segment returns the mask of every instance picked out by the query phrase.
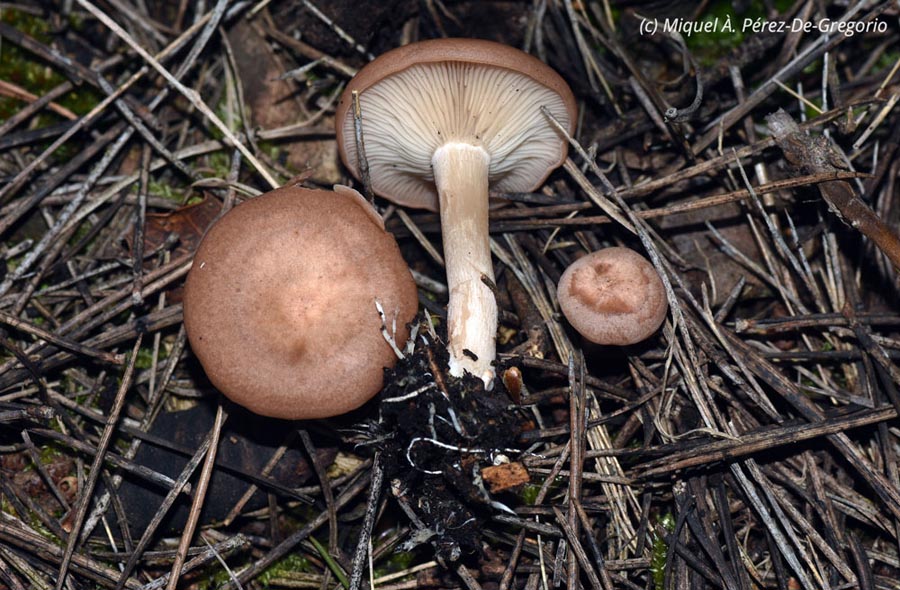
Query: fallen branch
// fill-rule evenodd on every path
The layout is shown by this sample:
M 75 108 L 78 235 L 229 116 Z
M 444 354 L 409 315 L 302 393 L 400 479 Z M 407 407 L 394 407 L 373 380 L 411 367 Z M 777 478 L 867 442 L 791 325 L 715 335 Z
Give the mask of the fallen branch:
M 843 221 L 872 240 L 896 268 L 900 269 L 900 237 L 894 229 L 890 227 L 855 193 L 847 181 L 832 181 L 819 184 L 819 190 L 832 211 Z M 776 112 L 767 116 L 768 126 L 777 144 L 782 150 L 787 160 L 807 174 L 815 174 L 839 171 L 846 168 L 836 148 L 826 136 L 810 136 L 802 133 L 793 118 L 782 109 Z

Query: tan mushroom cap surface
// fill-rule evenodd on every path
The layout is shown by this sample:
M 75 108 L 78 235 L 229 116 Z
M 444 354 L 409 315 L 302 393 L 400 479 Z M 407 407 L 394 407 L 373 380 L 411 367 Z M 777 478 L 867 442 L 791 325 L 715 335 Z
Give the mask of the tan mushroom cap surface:
M 653 265 L 641 255 L 627 248 L 613 247 L 599 250 L 578 259 L 566 269 L 559 281 L 557 294 L 561 310 L 572 326 L 585 338 L 597 344 L 625 346 L 642 341 L 658 330 L 666 316 L 668 304 L 663 283 Z
M 359 91 L 366 155 L 374 192 L 399 204 L 438 211 L 438 202 L 431 165 L 433 153 L 444 144 L 456 142 L 483 147 L 491 156 L 489 173 L 491 189 L 500 192 L 528 192 L 540 186 L 551 172 L 565 160 L 567 149 L 565 140 L 541 111 L 543 106 L 571 133 L 578 113 L 575 98 L 565 81 L 550 67 L 534 57 L 515 48 L 482 39 L 436 39 L 411 44 L 391 50 L 369 63 L 350 81 L 341 98 L 336 113 L 337 140 L 343 162 L 359 178 L 352 99 L 352 91 Z
M 184 320 L 191 346 L 212 383 L 231 400 L 259 414 L 283 419 L 312 419 L 338 415 L 359 407 L 382 389 L 383 367 L 391 367 L 397 359 L 383 337 L 375 300 L 379 300 L 389 320 L 396 317 L 398 342 L 404 342 L 408 335 L 405 324 L 413 319 L 418 307 L 416 286 L 392 236 L 385 231 L 377 215 L 357 192 L 338 186 L 336 192 L 313 190 L 293 186 L 281 188 L 242 203 L 218 220 L 201 241 L 185 286 Z

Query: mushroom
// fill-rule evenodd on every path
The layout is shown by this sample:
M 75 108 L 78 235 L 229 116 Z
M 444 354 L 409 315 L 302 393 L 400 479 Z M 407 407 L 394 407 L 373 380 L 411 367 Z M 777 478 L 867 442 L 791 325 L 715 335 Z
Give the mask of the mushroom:
M 406 323 L 414 317 L 418 306 L 416 286 L 392 236 L 384 230 L 383 221 L 357 191 L 336 185 L 334 192 L 286 186 L 242 203 L 218 220 L 202 239 L 186 282 L 184 298 L 184 321 L 190 343 L 212 384 L 234 402 L 262 415 L 287 419 L 311 419 L 339 415 L 362 405 L 382 388 L 383 368 L 393 366 L 396 356 L 383 336 L 376 300 L 397 329 L 396 340 L 408 338 Z
M 565 270 L 558 283 L 557 296 L 561 310 L 572 326 L 586 339 L 597 344 L 622 346 L 637 343 L 652 335 L 664 321 L 668 308 L 666 293 L 661 279 L 652 264 L 639 254 L 628 248 L 612 247 L 599 250 L 578 259 Z
M 564 80 L 546 64 L 517 49 L 489 41 L 470 39 L 441 39 L 415 43 L 389 51 L 365 66 L 350 82 L 342 95 L 336 114 L 337 141 L 343 162 L 355 176 L 360 177 L 359 158 L 355 139 L 353 93 L 358 92 L 363 124 L 363 142 L 373 192 L 398 204 L 440 212 L 449 296 L 447 324 L 450 374 L 458 377 L 467 372 L 481 377 L 489 388 L 495 375 L 492 366 L 496 353 L 497 306 L 492 289 L 494 282 L 488 231 L 489 187 L 498 192 L 525 192 L 534 190 L 566 159 L 567 143 L 543 111 L 542 107 L 571 133 L 577 115 L 575 98 Z

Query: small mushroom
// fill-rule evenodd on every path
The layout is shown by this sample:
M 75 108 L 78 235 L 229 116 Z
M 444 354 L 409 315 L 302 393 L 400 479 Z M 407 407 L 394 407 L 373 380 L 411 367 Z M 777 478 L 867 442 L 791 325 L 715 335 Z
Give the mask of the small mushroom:
M 201 241 L 185 286 L 184 321 L 191 346 L 213 384 L 231 400 L 261 415 L 287 419 L 311 419 L 339 415 L 362 405 L 382 388 L 383 368 L 392 366 L 397 358 L 382 334 L 382 324 L 375 302 L 380 302 L 389 326 L 396 319 L 396 340 L 403 343 L 408 335 L 406 324 L 416 313 L 418 304 L 415 284 L 393 237 L 385 231 L 381 219 L 357 191 L 336 185 L 334 192 L 287 186 L 246 201 L 218 220 Z
M 363 138 L 372 188 L 376 194 L 402 205 L 440 211 L 449 294 L 448 317 L 449 373 L 457 377 L 469 372 L 492 384 L 496 351 L 497 307 L 492 288 L 494 280 L 488 232 L 489 186 L 497 192 L 525 192 L 535 190 L 565 159 L 568 145 L 542 110 L 542 106 L 571 132 L 577 114 L 575 98 L 564 80 L 546 64 L 515 48 L 488 41 L 471 39 L 438 39 L 411 44 L 387 52 L 365 66 L 349 83 L 341 98 L 336 115 L 337 140 L 342 159 L 350 171 L 359 178 L 359 159 L 355 138 L 353 92 L 358 92 L 363 124 Z
M 572 326 L 586 339 L 597 344 L 623 346 L 640 342 L 656 332 L 666 317 L 668 303 L 663 283 L 654 267 L 643 256 L 627 248 L 613 247 L 599 250 L 578 259 L 565 270 L 558 283 L 557 296 L 561 310 Z

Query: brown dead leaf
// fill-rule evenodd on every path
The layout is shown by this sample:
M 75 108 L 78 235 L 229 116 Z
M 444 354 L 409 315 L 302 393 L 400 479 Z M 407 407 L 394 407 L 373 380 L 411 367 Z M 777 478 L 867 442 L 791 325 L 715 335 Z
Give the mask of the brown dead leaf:
M 174 212 L 161 214 L 148 214 L 144 230 L 144 254 L 148 254 L 160 248 L 169 240 L 176 239 L 178 243 L 172 253 L 174 258 L 195 251 L 206 230 L 219 214 L 222 207 L 221 201 L 209 195 L 205 195 L 202 201 L 180 208 Z M 129 250 L 133 249 L 133 235 L 129 234 L 127 238 Z M 152 260 L 147 260 L 144 265 L 152 265 Z
M 207 229 L 218 216 L 222 208 L 222 202 L 216 198 L 206 194 L 200 202 L 182 207 L 172 213 L 148 214 L 145 222 L 143 246 L 144 258 L 143 267 L 146 272 L 157 266 L 152 253 L 164 247 L 167 242 L 174 242 L 175 246 L 170 250 L 173 258 L 189 254 L 195 251 Z M 172 302 L 181 301 L 181 287 L 180 283 L 167 291 Z M 134 254 L 134 234 L 128 231 L 125 238 L 129 253 Z

